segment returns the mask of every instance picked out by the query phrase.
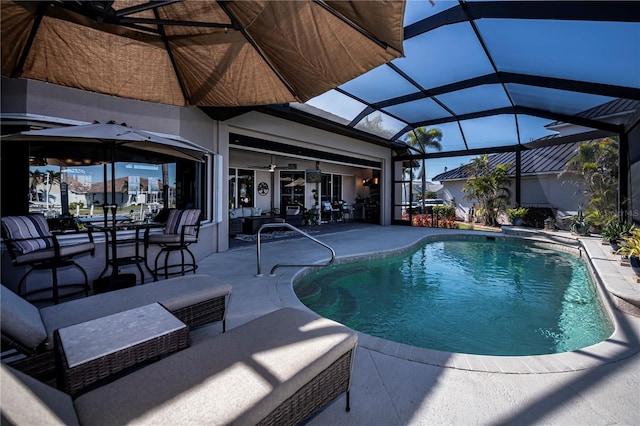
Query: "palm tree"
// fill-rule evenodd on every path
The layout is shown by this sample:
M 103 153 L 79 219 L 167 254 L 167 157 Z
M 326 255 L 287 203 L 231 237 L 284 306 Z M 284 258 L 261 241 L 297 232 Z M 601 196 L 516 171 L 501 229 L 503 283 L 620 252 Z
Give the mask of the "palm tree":
M 404 192 L 403 198 L 403 202 L 408 201 L 409 205 L 407 208 L 407 212 L 409 212 L 411 205 L 412 181 L 412 167 L 402 167 L 402 177 L 403 181 L 402 185 Z M 407 181 L 409 182 L 407 185 Z
M 62 178 L 62 173 L 59 171 L 57 172 L 53 170 L 48 170 L 47 172 L 49 175 L 49 184 L 48 191 L 51 192 L 54 185 L 60 185 Z
M 600 140 L 585 142 L 579 144 L 576 155 L 567 162 L 561 176 L 572 175 L 580 178 L 568 181 L 578 186 L 582 192 L 590 197 L 586 211 L 587 216 L 590 222 L 598 226 L 603 226 L 611 220 L 617 219 L 617 212 L 611 208 L 616 205 L 618 193 L 618 142 L 613 138 L 605 138 Z
M 406 144 L 414 151 L 420 154 L 426 154 L 428 148 L 432 148 L 438 151 L 442 149 L 441 141 L 443 136 L 442 131 L 437 128 L 426 129 L 425 127 L 419 127 L 407 134 Z M 422 157 L 422 166 L 419 175 L 421 178 L 422 183 L 421 194 L 421 201 L 425 200 L 426 186 L 426 159 Z
M 34 171 L 30 171 L 30 199 L 33 201 L 40 201 L 37 189 L 37 185 L 44 181 L 44 174 L 38 168 Z
M 478 203 L 477 211 L 480 215 L 485 225 L 492 226 L 497 226 L 498 222 L 497 218 L 499 213 L 506 210 L 510 203 L 511 192 L 507 186 L 511 184 L 508 174 L 511 164 L 499 164 L 494 167 L 490 166 L 490 159 L 488 155 L 483 155 L 473 159 L 467 167 L 469 177 L 462 190 L 467 193 L 464 198 L 474 200 Z

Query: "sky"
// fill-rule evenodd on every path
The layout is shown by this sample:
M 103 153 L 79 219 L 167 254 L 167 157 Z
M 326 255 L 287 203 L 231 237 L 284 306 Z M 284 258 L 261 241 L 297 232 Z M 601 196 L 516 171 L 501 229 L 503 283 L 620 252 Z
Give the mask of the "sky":
M 474 22 L 490 55 L 490 60 L 468 21 L 445 25 L 407 39 L 404 43 L 404 56 L 393 60 L 392 64 L 406 74 L 419 86 L 427 90 L 490 74 L 496 70 L 518 74 L 637 87 L 640 83 L 640 74 L 637 66 L 640 62 L 640 49 L 632 49 L 640 38 L 640 26 L 634 22 L 617 22 L 540 19 L 482 18 Z M 383 107 L 386 114 L 376 111 L 357 124 L 355 128 L 373 133 L 388 139 L 395 135 L 401 141 L 408 124 L 450 118 L 480 111 L 508 108 L 513 104 L 561 114 L 572 115 L 615 99 L 591 93 L 582 93 L 524 83 L 488 83 L 441 93 L 435 99 L 415 97 L 412 101 Z M 554 133 L 546 127 L 553 120 L 527 115 L 502 114 L 437 124 L 443 134 L 443 152 L 523 144 Z M 362 100 L 358 101 L 336 90 L 332 90 L 308 101 L 308 105 L 327 111 L 341 119 L 341 123 L 353 121 L 370 104 L 418 93 L 418 87 L 403 78 L 389 66 L 382 65 L 338 87 Z M 458 5 L 458 1 L 436 0 L 407 0 L 403 24 L 409 25 Z M 426 170 L 429 177 L 457 167 L 469 157 L 430 160 Z M 376 115 L 381 117 L 381 133 L 365 128 L 362 124 L 366 120 L 372 122 Z M 402 118 L 402 122 L 387 113 Z

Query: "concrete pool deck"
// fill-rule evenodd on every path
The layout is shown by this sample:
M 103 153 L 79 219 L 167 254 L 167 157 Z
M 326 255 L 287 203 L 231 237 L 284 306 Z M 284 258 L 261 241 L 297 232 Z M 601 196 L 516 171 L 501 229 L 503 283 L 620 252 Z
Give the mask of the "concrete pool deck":
M 606 341 L 572 353 L 527 357 L 496 357 L 455 354 L 416 348 L 360 334 L 353 375 L 350 413 L 345 412 L 341 397 L 310 421 L 309 425 L 502 424 L 574 424 L 587 425 L 610 424 L 631 425 L 640 423 L 640 319 L 612 308 L 617 331 Z M 213 275 L 234 285 L 227 318 L 227 327 L 231 328 L 283 306 L 303 307 L 291 289 L 292 280 L 301 268 L 281 268 L 273 278 L 267 272 L 277 263 L 314 263 L 330 257 L 328 251 L 305 238 L 269 241 L 262 248 L 262 277 L 256 277 L 257 266 L 255 245 L 239 246 L 227 252 L 215 254 L 199 261 L 198 272 Z M 326 224 L 326 231 L 312 235 L 335 249 L 338 259 L 358 255 L 376 255 L 381 252 L 405 248 L 430 235 L 446 235 L 452 232 L 447 230 L 393 226 L 360 225 L 346 228 Z M 584 243 L 590 256 L 606 266 L 603 280 L 627 280 L 633 274 L 629 268 L 622 267 L 597 238 L 585 238 Z M 219 329 L 204 327 L 193 332 L 194 339 Z

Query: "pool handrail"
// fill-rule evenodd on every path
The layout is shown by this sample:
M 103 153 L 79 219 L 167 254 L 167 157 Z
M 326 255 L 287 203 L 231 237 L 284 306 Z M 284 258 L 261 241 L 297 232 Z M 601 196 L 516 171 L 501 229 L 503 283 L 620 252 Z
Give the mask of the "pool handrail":
M 256 241 L 257 257 L 257 272 L 256 276 L 260 277 L 263 276 L 261 269 L 261 233 L 263 229 L 283 227 L 288 228 L 300 234 L 318 244 L 330 250 L 331 254 L 331 258 L 326 264 L 285 264 L 283 263 L 274 265 L 270 271 L 269 276 L 275 276 L 275 269 L 283 267 L 319 267 L 328 266 L 332 264 L 336 256 L 335 252 L 331 247 L 292 225 L 285 222 L 271 223 L 264 224 L 259 228 Z

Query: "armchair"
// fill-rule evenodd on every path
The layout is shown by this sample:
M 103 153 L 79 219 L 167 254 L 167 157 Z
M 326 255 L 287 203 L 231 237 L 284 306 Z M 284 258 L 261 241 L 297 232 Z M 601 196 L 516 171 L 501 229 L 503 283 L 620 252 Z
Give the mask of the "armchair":
M 87 295 L 90 288 L 87 273 L 73 258 L 86 253 L 95 254 L 95 246 L 91 232 L 87 234 L 88 238 L 87 242 L 70 245 L 60 245 L 55 234 L 51 233 L 47 222 L 44 216 L 40 214 L 30 214 L 22 216 L 10 216 L 2 217 L 2 234 L 14 266 L 29 266 L 28 270 L 21 278 L 18 285 L 18 294 L 26 298 L 34 294 L 51 291 L 52 295 L 51 299 L 55 304 L 59 303 L 61 288 L 80 288 Z M 35 270 L 51 270 L 52 276 L 52 283 L 51 288 L 39 289 L 28 292 L 24 292 L 23 286 L 27 277 Z M 84 284 L 69 284 L 59 285 L 58 278 L 58 268 L 73 266 L 80 270 L 83 275 Z M 36 300 L 50 300 L 48 298 Z
M 157 281 L 159 272 L 163 274 L 166 279 L 171 275 L 179 274 L 183 275 L 187 272 L 191 272 L 196 273 L 197 267 L 195 257 L 188 247 L 192 244 L 197 243 L 200 229 L 201 213 L 200 209 L 189 209 L 185 210 L 171 209 L 168 215 L 163 234 L 150 234 L 148 228 L 145 234 L 144 242 L 145 262 L 148 262 L 148 250 L 150 245 L 156 245 L 160 247 L 160 252 L 156 255 L 153 269 L 146 265 L 148 270 L 152 271 L 154 277 L 154 281 Z M 180 263 L 169 263 L 170 254 L 176 252 L 180 253 Z M 191 258 L 191 262 L 185 264 L 185 251 Z M 164 265 L 158 266 L 159 260 L 162 255 L 164 255 Z
M 327 222 L 337 222 L 339 216 L 340 210 L 332 205 L 330 201 L 321 201 L 321 217 L 322 221 Z

